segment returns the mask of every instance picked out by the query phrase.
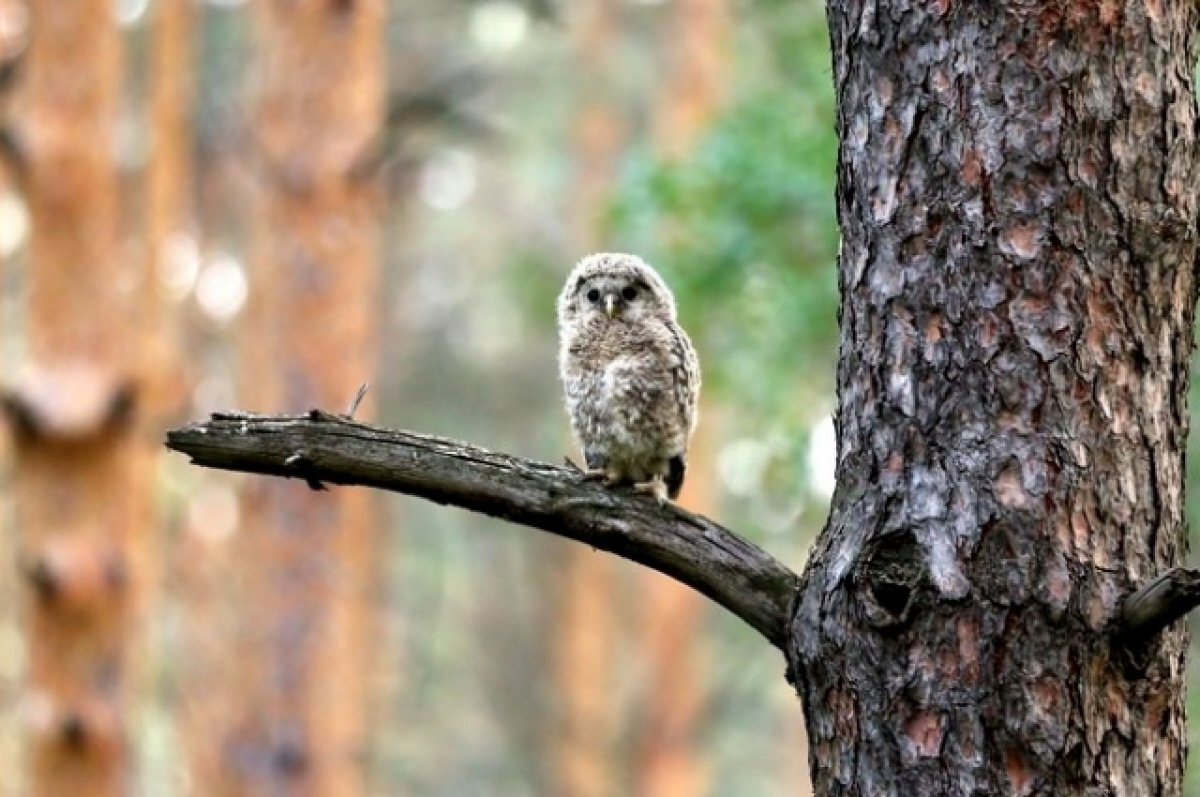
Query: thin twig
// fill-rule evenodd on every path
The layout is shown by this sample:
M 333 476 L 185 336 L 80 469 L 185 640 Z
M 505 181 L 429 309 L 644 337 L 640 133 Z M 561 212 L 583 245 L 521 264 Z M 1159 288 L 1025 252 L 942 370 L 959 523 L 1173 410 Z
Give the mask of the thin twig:
M 363 382 L 357 390 L 348 406 L 346 413 L 347 417 L 353 419 L 362 401 L 366 395 L 370 386 L 370 382 Z

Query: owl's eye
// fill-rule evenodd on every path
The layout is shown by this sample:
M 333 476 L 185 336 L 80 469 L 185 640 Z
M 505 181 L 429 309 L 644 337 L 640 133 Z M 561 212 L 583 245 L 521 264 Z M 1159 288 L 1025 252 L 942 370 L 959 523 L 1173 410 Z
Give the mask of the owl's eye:
M 637 289 L 631 286 L 628 286 L 623 289 L 621 293 L 624 300 L 627 301 L 632 301 L 636 298 L 638 293 Z
M 595 303 L 600 297 L 600 293 L 598 289 L 592 288 L 594 289 L 589 290 L 586 296 L 589 301 Z

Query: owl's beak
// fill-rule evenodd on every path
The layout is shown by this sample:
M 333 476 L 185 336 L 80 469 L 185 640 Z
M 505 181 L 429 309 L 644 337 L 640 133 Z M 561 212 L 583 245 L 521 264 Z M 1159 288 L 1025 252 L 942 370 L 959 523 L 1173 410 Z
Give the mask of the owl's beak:
M 606 314 L 610 319 L 614 317 L 616 312 L 617 306 L 616 304 L 617 298 L 615 294 L 610 293 L 605 296 L 605 302 Z

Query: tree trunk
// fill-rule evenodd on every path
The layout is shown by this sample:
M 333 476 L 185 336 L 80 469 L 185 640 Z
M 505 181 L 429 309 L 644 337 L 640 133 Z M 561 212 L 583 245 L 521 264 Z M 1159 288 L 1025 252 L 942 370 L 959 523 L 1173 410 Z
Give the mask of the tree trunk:
M 1088 3 L 849 1 L 828 4 L 838 98 L 841 333 L 838 487 L 828 525 L 812 556 L 793 620 L 789 659 L 806 707 L 814 782 L 820 795 L 1179 795 L 1183 765 L 1183 629 L 1170 630 L 1128 654 L 1112 633 L 1124 596 L 1183 558 L 1183 451 L 1195 295 L 1197 175 L 1192 75 L 1197 6 L 1183 0 Z
M 259 61 L 256 134 L 260 164 L 252 282 L 254 325 L 243 342 L 250 355 L 243 376 L 247 392 L 275 407 L 346 406 L 359 384 L 372 378 L 376 369 L 377 331 L 378 189 L 362 170 L 381 124 L 384 92 L 383 28 L 385 5 L 379 0 L 350 2 L 305 1 L 292 3 L 266 2 L 256 5 Z M 299 484 L 278 483 L 256 492 L 247 519 L 247 547 L 243 575 L 254 610 L 249 634 L 253 660 L 246 664 L 244 710 L 230 740 L 241 784 L 235 793 L 258 795 L 345 795 L 365 793 L 366 677 L 378 519 L 373 496 L 358 490 L 319 495 Z
M 552 719 L 553 782 L 557 793 L 569 797 L 612 797 L 620 792 L 616 743 L 620 722 L 619 704 L 613 697 L 620 639 L 616 612 L 620 564 L 582 546 L 567 546 L 562 552 L 555 624 L 557 631 L 552 635 L 556 714 Z M 572 238 L 584 251 L 604 246 L 598 231 L 613 188 L 621 144 L 627 132 L 609 63 L 621 42 L 620 6 L 617 0 L 588 0 L 577 5 L 571 20 L 582 82 L 578 116 L 574 129 L 575 172 L 572 213 Z
M 195 47 L 193 32 L 198 16 L 192 0 L 159 0 L 154 4 L 150 46 L 149 98 L 150 154 L 146 177 L 145 235 L 148 248 L 149 272 L 141 293 L 144 339 L 141 343 L 143 363 L 144 407 L 143 425 L 158 431 L 166 418 L 177 416 L 185 394 L 178 313 L 171 313 L 165 287 L 170 268 L 184 237 L 192 234 L 193 218 L 191 202 L 193 136 L 191 129 L 195 78 L 193 66 Z
M 181 343 L 186 330 L 166 290 L 175 257 L 185 256 L 195 234 L 193 205 L 194 145 L 191 117 L 196 89 L 195 53 L 198 37 L 193 34 L 202 18 L 193 0 L 156 0 L 152 10 L 148 106 L 150 145 L 145 194 L 145 232 L 150 275 L 141 293 L 145 333 L 141 342 L 143 384 L 147 386 L 143 402 L 142 433 L 148 439 L 185 404 L 187 373 Z M 178 730 L 188 775 L 188 794 L 215 797 L 227 795 L 220 753 L 222 725 L 234 710 L 231 698 L 241 652 L 232 635 L 233 628 L 222 613 L 230 592 L 230 571 L 219 566 L 229 546 L 214 527 L 213 497 L 219 488 L 210 487 L 191 499 L 195 506 L 208 505 L 207 510 L 185 511 L 182 533 L 170 535 L 168 521 L 155 512 L 154 494 L 148 497 L 146 510 L 164 533 L 141 553 L 145 587 L 142 606 L 157 606 L 161 600 L 176 600 L 182 616 L 178 649 L 187 653 L 168 663 L 178 695 Z M 140 452 L 142 466 L 154 475 L 159 461 L 159 446 Z
M 814 787 L 822 797 L 881 795 L 1180 795 L 1183 766 L 1183 631 L 1158 625 L 1128 597 L 1182 560 L 1183 458 L 1195 294 L 1197 183 L 1192 58 L 1200 10 L 1181 0 L 1135 0 L 1126 4 L 851 0 L 829 5 L 838 96 L 841 335 L 838 484 L 830 519 L 801 580 L 739 537 L 695 515 L 584 482 L 580 473 L 417 435 L 379 430 L 323 413 L 300 419 L 229 414 L 170 433 L 169 443 L 203 465 L 396 490 L 469 508 L 596 545 L 665 572 L 713 597 L 783 648 L 806 709 Z M 1200 600 L 1200 572 L 1176 573 L 1179 612 Z M 302 770 L 310 763 L 291 746 L 280 762 Z
M 707 792 L 710 771 L 698 746 L 705 700 L 705 662 L 702 652 L 702 624 L 710 605 L 690 588 L 659 573 L 647 571 L 638 573 L 641 591 L 638 602 L 640 656 L 644 659 L 640 704 L 634 793 L 647 797 L 699 797 Z M 702 437 L 694 442 L 689 455 L 688 477 L 678 502 L 692 511 L 711 511 L 715 506 L 715 458 L 708 438 Z
M 641 592 L 638 603 L 640 651 L 644 659 L 644 686 L 639 696 L 641 723 L 634 776 L 635 792 L 644 797 L 698 796 L 706 793 L 709 775 L 697 738 L 704 704 L 705 664 L 701 655 L 702 625 L 708 606 L 701 596 L 679 583 L 652 571 L 639 573 Z M 674 7 L 663 44 L 666 54 L 665 78 L 657 108 L 656 143 L 662 158 L 686 158 L 718 110 L 722 95 L 729 17 L 726 0 L 680 0 Z M 710 513 L 717 508 L 716 458 L 714 424 L 718 414 L 709 395 L 704 395 L 699 417 L 705 419 L 689 449 L 688 476 L 678 503 L 692 511 Z
M 19 572 L 18 545 L 17 538 L 19 526 L 14 522 L 13 471 L 13 448 L 11 435 L 0 430 L 0 572 L 11 574 L 10 578 L 0 579 L 0 633 L 15 639 L 21 632 L 25 583 L 11 575 Z M 0 657 L 0 794 L 27 794 L 23 744 L 24 729 L 19 710 L 24 692 L 25 663 L 20 656 Z M 27 48 L 29 32 L 27 16 L 24 24 L 10 25 L 0 33 L 0 70 L 14 67 Z M 9 288 L 0 290 L 0 328 L 12 330 L 12 319 L 8 311 L 17 262 L 15 246 L 0 250 L 0 284 Z M 6 202 L 21 189 L 18 163 L 5 157 L 0 164 L 0 196 Z M 23 0 L 0 0 L 0 19 L 20 19 L 26 7 Z M 0 357 L 4 368 L 11 364 L 8 357 Z
M 30 586 L 27 610 L 29 692 L 23 705 L 28 719 L 29 790 L 32 795 L 117 795 L 125 793 L 128 765 L 125 717 L 133 583 L 129 554 L 141 533 L 134 504 L 133 372 L 126 356 L 135 339 L 129 319 L 135 314 L 136 268 L 118 258 L 119 209 L 114 140 L 121 80 L 120 37 L 110 1 L 47 2 L 31 5 L 31 38 L 22 66 L 22 103 L 19 114 L 31 225 L 26 369 L 4 398 L 16 438 L 14 485 L 23 566 Z

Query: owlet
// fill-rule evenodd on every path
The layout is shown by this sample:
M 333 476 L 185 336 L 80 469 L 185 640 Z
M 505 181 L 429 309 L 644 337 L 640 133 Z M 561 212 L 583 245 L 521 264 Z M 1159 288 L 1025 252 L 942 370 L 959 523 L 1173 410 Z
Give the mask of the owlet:
M 590 477 L 604 480 L 607 484 L 632 483 L 637 491 L 653 494 L 660 501 L 678 496 L 685 474 L 688 443 L 697 421 L 697 405 L 701 379 L 697 356 L 687 335 L 677 322 L 674 296 L 657 272 L 635 255 L 602 253 L 585 257 L 571 272 L 557 302 L 560 341 L 559 366 L 573 431 L 583 451 Z

